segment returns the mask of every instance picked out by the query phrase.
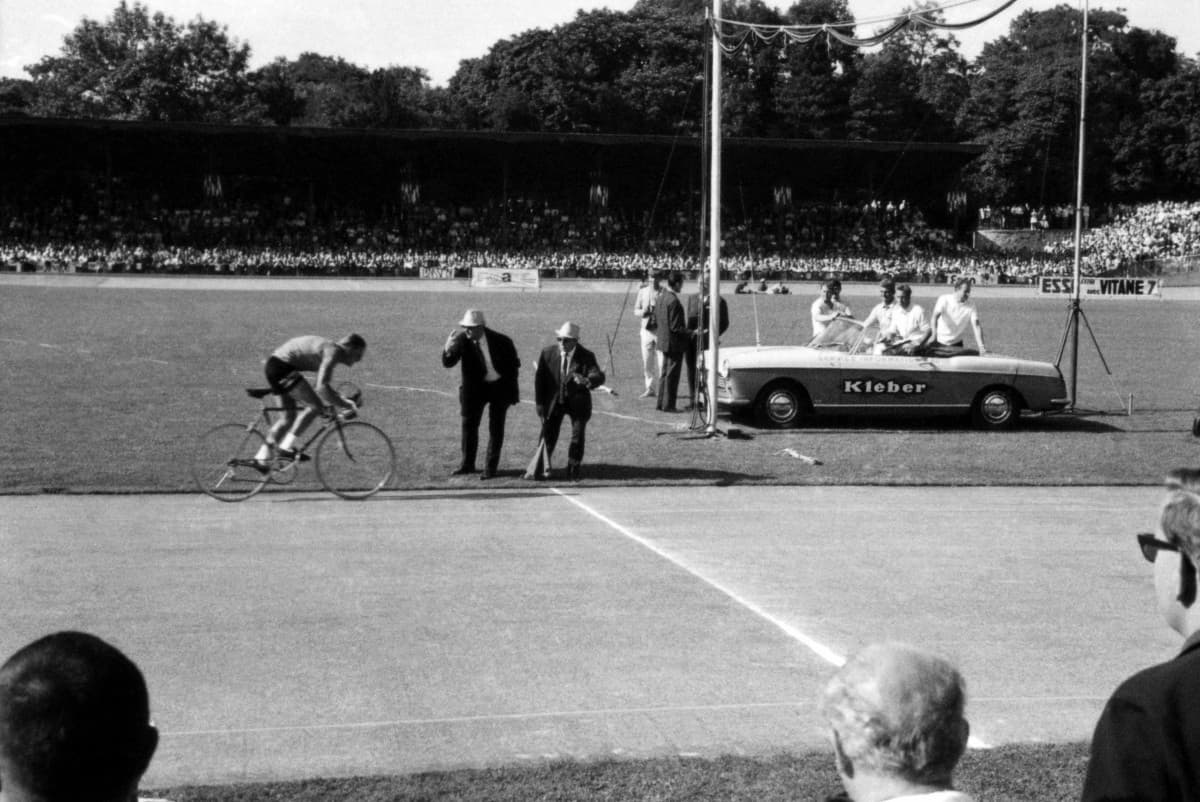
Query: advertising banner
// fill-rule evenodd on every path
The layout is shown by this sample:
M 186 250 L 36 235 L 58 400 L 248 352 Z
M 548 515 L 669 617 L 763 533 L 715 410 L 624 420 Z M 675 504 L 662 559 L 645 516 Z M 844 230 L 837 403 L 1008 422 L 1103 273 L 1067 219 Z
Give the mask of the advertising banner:
M 1143 297 L 1161 300 L 1162 280 L 1157 278 L 1116 278 L 1082 277 L 1080 281 L 1080 297 Z M 1041 294 L 1072 295 L 1074 290 L 1074 278 L 1069 276 L 1042 276 L 1039 285 Z
M 470 284 L 472 287 L 489 288 L 503 288 L 536 289 L 540 288 L 540 279 L 538 270 L 530 268 L 472 268 Z

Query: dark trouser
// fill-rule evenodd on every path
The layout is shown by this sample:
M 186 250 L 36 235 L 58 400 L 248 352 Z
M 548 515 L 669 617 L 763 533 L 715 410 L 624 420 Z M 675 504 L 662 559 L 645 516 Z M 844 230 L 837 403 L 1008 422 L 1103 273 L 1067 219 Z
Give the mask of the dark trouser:
M 460 468 L 474 470 L 478 446 L 479 435 L 478 431 L 482 419 L 484 407 L 488 406 L 489 418 L 489 437 L 486 456 L 486 469 L 492 472 L 497 470 L 504 439 L 506 417 L 509 406 L 506 400 L 500 399 L 501 387 L 485 390 L 483 395 L 462 403 L 462 460 Z
M 658 393 L 657 408 L 661 410 L 676 408 L 677 397 L 683 358 L 683 352 L 664 352 L 662 369 Z
M 565 409 L 559 405 L 545 419 L 543 431 L 547 453 L 553 453 L 559 437 L 561 424 L 565 415 L 569 415 L 571 419 L 571 435 L 568 450 L 568 467 L 581 465 L 584 454 L 586 425 L 591 415 L 576 415 Z
M 697 354 L 697 338 L 693 338 L 689 340 L 687 348 L 684 353 L 684 362 L 686 369 L 686 373 L 688 388 L 688 401 L 695 400 L 696 394 Z

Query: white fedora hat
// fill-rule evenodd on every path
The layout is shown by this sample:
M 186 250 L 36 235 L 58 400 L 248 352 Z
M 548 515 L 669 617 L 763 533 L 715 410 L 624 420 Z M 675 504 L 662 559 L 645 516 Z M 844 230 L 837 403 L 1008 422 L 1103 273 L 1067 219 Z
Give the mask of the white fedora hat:
M 468 309 L 464 314 L 463 318 L 458 325 L 465 327 L 486 326 L 484 315 L 481 310 L 473 309 Z
M 580 340 L 580 330 L 578 325 L 569 321 L 563 323 L 561 327 L 555 332 L 555 336 L 560 339 L 565 338 L 576 340 Z

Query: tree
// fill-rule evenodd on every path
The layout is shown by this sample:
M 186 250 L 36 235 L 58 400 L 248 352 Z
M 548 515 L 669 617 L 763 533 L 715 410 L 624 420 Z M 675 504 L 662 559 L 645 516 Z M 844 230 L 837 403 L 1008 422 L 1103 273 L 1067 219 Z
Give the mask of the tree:
M 1200 191 L 1200 118 L 1194 112 L 1200 106 L 1200 67 L 1195 60 L 1182 60 L 1178 70 L 1155 81 L 1146 81 L 1139 95 L 1146 111 L 1137 119 L 1124 126 L 1114 143 L 1114 162 L 1125 179 L 1126 188 L 1148 198 L 1195 198 Z
M 246 74 L 251 48 L 228 36 L 225 27 L 198 17 L 182 26 L 161 13 L 153 13 L 136 1 L 132 6 L 121 0 L 108 21 L 100 22 L 86 18 L 64 40 L 60 55 L 43 57 L 37 64 L 26 67 L 37 92 L 32 112 L 39 115 L 112 118 L 131 120 L 231 122 L 261 119 L 261 113 Z
M 20 79 L 0 78 L 0 114 L 19 115 L 27 115 L 34 102 L 36 91 L 31 81 Z
M 755 136 L 778 135 L 781 127 L 775 97 L 781 77 L 781 43 L 761 41 L 751 35 L 737 51 L 723 57 L 722 123 L 725 132 L 737 136 Z M 735 5 L 723 12 L 727 18 L 750 24 L 776 26 L 783 23 L 782 16 L 759 0 L 750 0 L 746 3 Z
M 571 132 L 603 131 L 633 133 L 666 133 L 678 129 L 695 90 L 702 65 L 699 24 L 690 17 L 665 16 L 651 5 L 644 11 L 621 13 L 608 11 L 580 12 L 574 20 L 551 30 L 535 29 L 495 43 L 484 57 L 464 61 L 449 83 L 447 95 L 450 105 L 458 110 L 462 127 L 502 130 L 537 130 Z M 700 107 L 695 104 L 692 118 L 698 120 Z
M 825 35 L 804 44 L 790 42 L 782 52 L 782 73 L 775 91 L 775 102 L 779 117 L 779 129 L 776 135 L 800 138 L 837 139 L 845 137 L 851 89 L 857 80 L 861 57 L 857 49 Z M 812 25 L 854 21 L 846 0 L 800 0 L 783 14 L 785 25 Z
M 280 57 L 249 75 L 255 93 L 264 110 L 265 117 L 281 127 L 291 124 L 293 120 L 303 117 L 306 107 L 306 103 L 299 90 L 292 73 L 291 66 L 287 60 Z
M 852 138 L 878 140 L 954 141 L 959 137 L 955 118 L 969 91 L 966 60 L 958 53 L 956 37 L 925 25 L 911 24 L 887 39 L 878 52 L 864 56 L 861 73 L 849 99 L 852 112 L 848 132 Z M 940 20 L 945 16 L 931 3 L 925 3 L 908 10 L 922 10 Z
M 1008 35 L 986 44 L 971 68 L 971 90 L 959 118 L 964 129 L 987 147 L 985 154 L 968 168 L 970 184 L 989 202 L 1026 202 L 1041 206 L 1066 201 L 1074 197 L 1077 134 L 1079 111 L 1080 49 L 1082 14 L 1071 6 L 1061 5 L 1043 12 L 1024 11 L 1012 24 Z M 1094 9 L 1089 15 L 1087 150 L 1085 184 L 1092 204 L 1149 191 L 1153 172 L 1131 144 L 1139 133 L 1138 119 L 1148 110 L 1143 92 L 1179 70 L 1173 39 L 1160 33 L 1128 28 L 1124 14 Z

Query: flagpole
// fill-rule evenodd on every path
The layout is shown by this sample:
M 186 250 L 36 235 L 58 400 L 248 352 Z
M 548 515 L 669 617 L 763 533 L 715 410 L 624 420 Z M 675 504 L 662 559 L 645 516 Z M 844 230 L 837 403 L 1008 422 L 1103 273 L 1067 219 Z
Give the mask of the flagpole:
M 1080 95 L 1080 107 L 1078 137 L 1077 172 L 1073 275 L 1073 284 L 1070 320 L 1071 332 L 1071 371 L 1069 391 L 1069 408 L 1073 410 L 1076 404 L 1077 394 L 1079 323 L 1082 273 L 1081 264 L 1081 252 L 1085 151 L 1088 47 L 1088 0 L 1083 0 Z
M 712 0 L 712 35 L 710 121 L 711 137 L 710 154 L 709 219 L 709 290 L 708 339 L 709 359 L 706 364 L 708 403 L 706 432 L 710 435 L 716 434 L 717 410 L 717 371 L 719 363 L 718 350 L 720 299 L 721 189 L 721 51 L 718 28 L 721 11 L 721 0 Z M 703 315 L 703 295 L 701 305 Z

